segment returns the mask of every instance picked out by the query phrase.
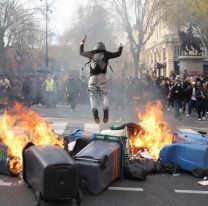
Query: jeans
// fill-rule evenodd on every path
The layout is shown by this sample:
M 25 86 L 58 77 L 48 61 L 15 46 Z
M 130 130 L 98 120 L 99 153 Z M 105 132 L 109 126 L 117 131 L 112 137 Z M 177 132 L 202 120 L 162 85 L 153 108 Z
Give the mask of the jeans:
M 186 105 L 189 105 L 190 99 L 186 98 L 185 97 L 183 104 L 183 115 L 185 113 L 186 109 Z
M 181 100 L 175 99 L 174 102 L 174 115 L 176 119 L 180 117 L 180 110 Z
M 47 107 L 51 107 L 50 108 L 55 106 L 55 92 L 50 91 L 46 91 L 45 98 L 45 104 Z
M 70 94 L 69 92 L 68 102 L 70 105 L 72 110 L 74 110 L 76 106 L 77 102 L 77 92 L 71 92 Z
M 198 118 L 204 117 L 205 115 L 205 109 L 206 111 L 205 106 L 205 100 L 196 100 L 196 106 L 197 110 Z
M 188 114 L 191 115 L 193 109 L 196 109 L 196 100 L 193 100 L 191 98 L 188 104 Z
M 98 94 L 101 98 L 103 103 L 103 107 L 104 109 L 108 109 L 109 107 L 108 89 L 107 86 L 107 78 L 105 74 L 97 74 L 99 75 L 94 75 L 90 77 L 88 84 L 88 88 L 90 96 L 91 109 L 96 108 L 97 110 L 97 102 Z

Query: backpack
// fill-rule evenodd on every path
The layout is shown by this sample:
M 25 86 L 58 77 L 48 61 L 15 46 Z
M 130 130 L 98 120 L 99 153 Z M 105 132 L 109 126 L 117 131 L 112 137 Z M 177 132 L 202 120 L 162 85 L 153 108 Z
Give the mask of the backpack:
M 102 70 L 105 69 L 108 65 L 113 73 L 113 70 L 110 64 L 109 63 L 109 62 L 104 61 L 104 52 L 96 52 L 98 53 L 94 53 L 92 56 L 92 60 L 91 58 L 89 61 L 85 63 L 82 69 L 83 70 L 87 64 L 89 65 L 92 70 L 100 68 L 98 69 Z
M 92 59 L 90 63 L 90 66 L 92 70 L 97 69 L 98 69 L 102 70 L 106 68 L 107 64 L 108 63 L 104 61 L 104 53 L 102 52 L 97 53 L 93 54 Z

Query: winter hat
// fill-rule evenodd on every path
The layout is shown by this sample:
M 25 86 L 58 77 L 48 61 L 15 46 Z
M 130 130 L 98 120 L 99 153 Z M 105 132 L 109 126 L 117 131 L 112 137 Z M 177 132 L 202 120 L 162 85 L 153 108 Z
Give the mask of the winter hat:
M 107 50 L 105 48 L 105 44 L 101 42 L 100 42 L 96 43 L 96 44 L 94 48 L 94 50 L 99 50 L 100 51 Z

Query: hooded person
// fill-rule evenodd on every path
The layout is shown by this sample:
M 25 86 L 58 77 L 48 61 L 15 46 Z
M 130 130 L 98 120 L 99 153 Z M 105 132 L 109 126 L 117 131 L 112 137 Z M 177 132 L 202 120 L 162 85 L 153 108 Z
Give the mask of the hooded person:
M 175 84 L 171 90 L 171 95 L 173 99 L 174 106 L 175 116 L 176 119 L 180 119 L 180 108 L 182 104 L 183 96 L 184 90 L 183 92 L 183 87 L 182 87 L 180 79 L 176 79 L 176 80 Z
M 91 108 L 95 122 L 99 124 L 100 122 L 98 111 L 97 99 L 98 95 L 100 95 L 102 99 L 103 103 L 103 122 L 107 124 L 109 117 L 109 100 L 108 96 L 107 79 L 106 75 L 107 71 L 108 63 L 109 59 L 116 58 L 120 56 L 122 52 L 123 47 L 120 43 L 120 45 L 117 52 L 110 52 L 106 50 L 105 45 L 104 43 L 100 42 L 98 42 L 95 46 L 93 50 L 89 51 L 84 51 L 84 45 L 86 40 L 86 36 L 81 40 L 80 47 L 80 55 L 89 58 L 90 70 L 90 76 L 88 84 L 88 89 L 89 91 Z

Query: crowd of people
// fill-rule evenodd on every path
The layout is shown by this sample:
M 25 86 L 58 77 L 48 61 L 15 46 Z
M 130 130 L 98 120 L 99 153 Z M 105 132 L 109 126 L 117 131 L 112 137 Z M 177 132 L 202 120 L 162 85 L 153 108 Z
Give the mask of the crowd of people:
M 1 110 L 11 105 L 14 101 L 23 102 L 26 106 L 30 107 L 33 105 L 41 105 L 47 108 L 53 108 L 57 106 L 57 102 L 66 102 L 71 105 L 71 111 L 74 111 L 77 103 L 84 104 L 88 102 L 87 85 L 87 80 L 83 78 L 65 75 L 61 77 L 57 77 L 51 74 L 28 74 L 21 76 L 14 76 L 0 75 L 0 108 Z
M 182 75 L 172 75 L 168 78 L 163 77 L 154 79 L 149 76 L 143 79 L 131 78 L 114 78 L 110 77 L 108 80 L 109 98 L 111 107 L 109 108 L 112 110 L 122 110 L 135 107 L 139 107 L 146 104 L 147 102 L 160 99 L 167 110 L 174 110 L 174 114 L 175 118 L 180 120 L 182 115 L 190 116 L 195 112 L 198 116 L 198 120 L 200 121 L 205 119 L 208 111 L 208 80 L 202 76 L 189 76 L 186 72 Z M 33 105 L 41 105 L 50 108 L 56 107 L 57 102 L 64 102 L 70 105 L 70 110 L 75 112 L 77 104 L 89 104 L 88 85 L 88 79 L 74 76 L 69 76 L 65 75 L 62 77 L 57 77 L 50 74 L 48 75 L 27 75 L 11 77 L 7 77 L 6 75 L 0 76 L 0 108 L 3 109 L 9 105 L 14 101 L 18 101 L 22 102 L 29 107 Z
M 199 121 L 204 120 L 206 119 L 206 115 L 208 112 L 208 81 L 206 77 L 204 76 L 189 76 L 186 71 L 185 71 L 183 75 L 172 76 L 169 78 L 162 79 L 159 83 L 159 87 L 160 87 L 163 94 L 163 101 L 168 102 L 167 105 L 168 110 L 173 109 L 174 109 L 174 114 L 175 118 L 180 120 L 182 115 L 190 116 L 195 112 L 197 113 L 197 117 Z

